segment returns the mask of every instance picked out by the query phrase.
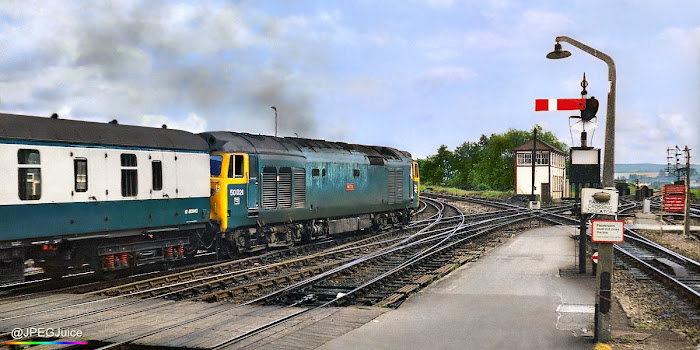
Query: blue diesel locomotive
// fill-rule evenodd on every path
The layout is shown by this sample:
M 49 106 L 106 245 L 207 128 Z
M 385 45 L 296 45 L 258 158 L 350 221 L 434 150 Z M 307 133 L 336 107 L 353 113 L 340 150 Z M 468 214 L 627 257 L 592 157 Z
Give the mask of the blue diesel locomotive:
M 272 246 L 287 246 L 302 241 L 316 239 L 337 233 L 377 228 L 387 225 L 407 223 L 418 204 L 418 164 L 413 162 L 409 153 L 386 147 L 369 146 L 296 138 L 284 138 L 228 132 L 212 132 L 201 134 L 211 148 L 211 219 L 224 234 L 222 250 L 232 253 L 257 250 Z
M 273 247 L 288 246 L 338 233 L 365 230 L 407 222 L 418 205 L 418 167 L 409 153 L 386 147 L 366 146 L 297 138 L 284 138 L 228 132 L 209 132 L 198 135 L 183 131 L 164 128 L 153 128 L 7 114 L 0 114 L 0 211 L 0 284 L 23 279 L 25 259 L 31 259 L 45 271 L 61 274 L 88 269 L 102 273 L 179 260 L 203 250 L 216 251 L 229 256 Z

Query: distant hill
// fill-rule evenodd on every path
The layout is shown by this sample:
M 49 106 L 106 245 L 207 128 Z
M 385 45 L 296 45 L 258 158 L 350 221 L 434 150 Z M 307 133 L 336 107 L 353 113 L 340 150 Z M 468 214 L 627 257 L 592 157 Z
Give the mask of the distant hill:
M 615 173 L 633 173 L 638 172 L 642 173 L 651 172 L 658 172 L 666 169 L 667 165 L 665 164 L 638 163 L 637 163 L 635 164 L 615 164 Z M 700 171 L 700 165 L 692 164 L 690 168 L 699 169 Z

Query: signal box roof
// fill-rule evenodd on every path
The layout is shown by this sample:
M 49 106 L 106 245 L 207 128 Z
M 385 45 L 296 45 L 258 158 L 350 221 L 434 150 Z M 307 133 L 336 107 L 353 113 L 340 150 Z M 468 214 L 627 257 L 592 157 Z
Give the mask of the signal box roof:
M 564 155 L 567 155 L 564 152 L 551 144 L 544 141 L 538 139 L 537 142 L 536 150 L 541 151 L 550 151 Z M 515 151 L 531 151 L 533 147 L 533 139 L 527 141 L 521 145 L 512 149 Z
M 264 153 L 271 154 L 284 154 L 303 155 L 309 152 L 359 154 L 370 156 L 381 157 L 385 159 L 410 159 L 412 154 L 389 147 L 360 145 L 311 139 L 288 137 L 279 137 L 222 131 L 208 132 L 200 134 L 209 144 L 210 149 L 214 151 L 251 153 L 256 154 Z
M 207 152 L 209 149 L 205 141 L 195 134 L 179 130 L 103 123 L 30 116 L 0 113 L 0 140 L 25 141 L 116 146 L 123 147 L 132 147 L 153 149 L 186 150 Z

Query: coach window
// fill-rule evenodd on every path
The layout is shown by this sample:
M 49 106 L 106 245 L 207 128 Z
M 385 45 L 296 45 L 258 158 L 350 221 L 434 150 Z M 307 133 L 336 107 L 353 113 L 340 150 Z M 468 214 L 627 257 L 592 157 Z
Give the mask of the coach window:
M 18 152 L 18 162 L 19 166 L 18 177 L 18 195 L 21 200 L 38 200 L 41 196 L 41 170 L 39 166 L 40 164 L 40 155 L 38 150 L 30 149 L 20 149 Z
M 360 170 L 358 169 L 354 169 L 353 174 L 354 178 L 359 178 L 360 176 Z
M 152 161 L 152 187 L 153 191 L 158 191 L 162 190 L 163 186 L 162 171 L 162 162 L 160 161 Z
M 135 197 L 138 191 L 137 174 L 137 158 L 135 154 L 121 154 L 121 191 L 123 197 Z
M 74 159 L 74 168 L 75 192 L 86 192 L 88 188 L 87 159 L 82 158 Z

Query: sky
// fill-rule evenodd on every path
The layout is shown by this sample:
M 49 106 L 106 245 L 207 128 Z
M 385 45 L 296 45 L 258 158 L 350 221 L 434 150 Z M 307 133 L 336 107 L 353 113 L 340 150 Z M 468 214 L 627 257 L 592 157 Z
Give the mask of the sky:
M 496 0 L 274 1 L 59 1 L 3 0 L 0 4 L 0 112 L 44 116 L 57 112 L 61 118 L 106 122 L 115 119 L 124 124 L 175 128 L 195 132 L 224 130 L 273 135 L 275 130 L 273 105 L 278 109 L 278 135 L 393 147 L 411 152 L 415 159 L 435 154 L 442 144 L 453 150 L 465 141 L 478 141 L 481 135 L 504 133 L 511 128 L 529 130 L 537 123 L 570 146 L 579 146 L 579 131 L 569 129 L 576 111 L 534 112 L 535 98 L 580 98 L 582 73 L 586 73 L 588 95 L 600 100 L 599 123 L 588 143 L 603 149 L 606 102 L 609 86 L 606 63 L 564 42 L 561 46 L 573 55 L 565 60 L 548 60 L 544 56 L 553 49 L 556 36 L 566 35 L 608 54 L 616 61 L 617 73 L 616 132 L 615 163 L 666 163 L 667 147 L 689 147 L 695 164 L 700 154 L 700 2 L 643 0 L 527 1 Z

